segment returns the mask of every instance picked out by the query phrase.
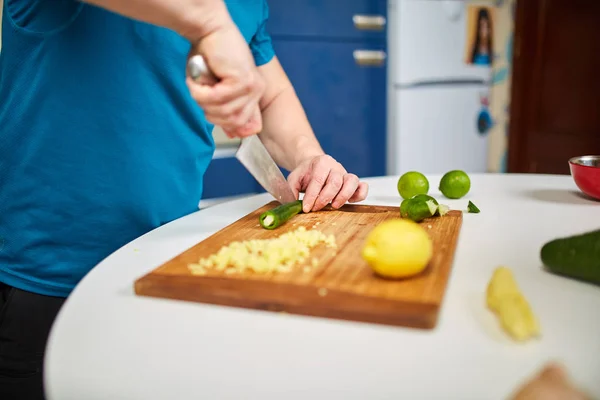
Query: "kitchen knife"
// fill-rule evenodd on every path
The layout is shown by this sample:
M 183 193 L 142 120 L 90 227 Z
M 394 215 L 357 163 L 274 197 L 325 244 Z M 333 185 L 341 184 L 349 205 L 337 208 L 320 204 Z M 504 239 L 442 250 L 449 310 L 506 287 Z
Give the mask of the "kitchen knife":
M 235 155 L 236 157 L 260 184 L 263 188 L 282 204 L 293 202 L 296 198 L 288 182 L 257 134 L 252 136 L 241 138 L 241 143 Z M 188 62 L 187 70 L 189 75 L 196 81 L 206 84 L 214 84 L 218 82 L 218 79 L 212 72 L 201 55 L 194 55 Z

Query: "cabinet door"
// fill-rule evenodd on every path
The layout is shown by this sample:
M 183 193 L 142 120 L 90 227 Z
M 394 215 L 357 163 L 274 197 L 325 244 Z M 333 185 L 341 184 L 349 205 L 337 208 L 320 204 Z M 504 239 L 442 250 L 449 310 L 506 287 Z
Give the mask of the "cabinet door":
M 571 157 L 590 154 L 600 154 L 600 95 L 600 81 L 598 75 L 600 64 L 600 2 L 590 0 L 552 1 L 529 0 L 517 2 L 515 27 L 515 48 L 512 83 L 512 96 L 508 153 L 508 172 L 570 174 L 568 161 Z
M 268 29 L 271 35 L 276 38 L 282 38 L 291 36 L 298 37 L 311 37 L 321 40 L 326 38 L 331 39 L 385 39 L 387 24 L 387 0 L 268 0 L 269 10 L 269 16 Z
M 260 185 L 235 157 L 227 157 L 225 158 L 217 158 L 212 160 L 205 174 L 203 182 L 203 199 L 209 199 L 258 193 L 262 191 Z
M 361 42 L 352 43 L 340 42 L 322 42 L 297 40 L 286 40 L 273 38 L 276 53 L 294 86 L 299 98 L 303 105 L 314 131 L 325 151 L 345 166 L 348 171 L 362 177 L 384 175 L 386 166 L 385 153 L 386 127 L 386 61 L 377 62 L 377 56 L 385 53 L 385 43 Z M 368 54 L 358 53 L 358 58 L 370 65 L 362 65 L 355 59 L 354 52 L 358 50 L 379 51 L 380 53 Z

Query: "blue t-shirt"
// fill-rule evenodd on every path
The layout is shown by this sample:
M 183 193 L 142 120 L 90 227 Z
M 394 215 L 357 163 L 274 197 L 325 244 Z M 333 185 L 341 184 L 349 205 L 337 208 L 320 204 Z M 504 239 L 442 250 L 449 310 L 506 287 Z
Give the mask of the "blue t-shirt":
M 75 0 L 4 0 L 2 40 L 0 55 L 0 281 L 22 289 L 48 295 L 67 296 L 84 275 L 111 253 L 142 234 L 196 210 L 201 197 L 203 176 L 213 154 L 212 125 L 205 120 L 203 112 L 191 97 L 185 83 L 185 68 L 190 43 L 171 30 L 136 21 Z M 265 0 L 238 0 L 227 3 L 230 14 L 250 46 L 258 66 L 269 62 L 274 54 L 265 26 L 268 10 Z

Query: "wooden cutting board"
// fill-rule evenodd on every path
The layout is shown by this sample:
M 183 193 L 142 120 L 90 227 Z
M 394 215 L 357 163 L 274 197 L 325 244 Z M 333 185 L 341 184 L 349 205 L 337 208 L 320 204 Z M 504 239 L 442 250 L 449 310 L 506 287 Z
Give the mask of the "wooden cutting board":
M 364 240 L 371 229 L 384 220 L 399 217 L 399 207 L 359 205 L 346 205 L 339 210 L 328 208 L 321 211 L 298 215 L 275 230 L 265 230 L 258 225 L 258 215 L 280 203 L 271 202 L 228 226 L 152 271 L 135 282 L 135 293 L 141 295 L 239 307 L 292 313 L 305 315 L 428 329 L 435 327 L 451 269 L 462 220 L 462 211 L 451 211 L 443 217 L 431 218 L 420 223 L 431 236 L 434 247 L 434 254 L 426 270 L 418 276 L 402 280 L 387 280 L 375 275 L 360 255 Z M 187 265 L 208 256 L 233 241 L 272 238 L 302 226 L 335 235 L 337 251 L 322 245 L 313 249 L 310 254 L 319 260 L 319 265 L 313 268 L 296 267 L 290 272 L 267 276 L 255 273 L 231 274 L 209 270 L 203 275 L 193 275 Z

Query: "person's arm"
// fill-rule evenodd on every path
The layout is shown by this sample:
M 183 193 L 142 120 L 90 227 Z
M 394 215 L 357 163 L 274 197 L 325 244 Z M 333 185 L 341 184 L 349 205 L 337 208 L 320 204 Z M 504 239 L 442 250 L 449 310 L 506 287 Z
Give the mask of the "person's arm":
M 221 82 L 213 86 L 202 85 L 187 77 L 186 82 L 193 98 L 204 110 L 207 120 L 222 127 L 229 136 L 247 136 L 260 132 L 263 128 L 258 103 L 264 89 L 264 84 L 255 64 L 249 47 L 231 17 L 223 0 L 79 0 L 92 5 L 97 6 L 129 18 L 170 29 L 191 41 L 190 56 L 200 53 L 204 56 L 208 65 Z M 182 80 L 185 75 L 185 65 L 182 65 Z
M 338 208 L 348 201 L 353 202 L 361 201 L 366 197 L 368 190 L 367 184 L 359 181 L 357 176 L 346 171 L 343 166 L 331 157 L 325 154 L 316 137 L 293 87 L 277 58 L 273 57 L 271 61 L 258 68 L 266 84 L 265 92 L 259 103 L 263 121 L 263 129 L 259 136 L 278 165 L 291 171 L 288 181 L 297 196 L 304 191 L 303 212 L 316 211 L 331 203 L 334 208 Z
M 217 29 L 232 23 L 225 4 L 223 0 L 95 0 L 80 0 L 81 2 L 90 4 L 100 7 L 129 18 L 168 28 L 193 41 L 198 40 Z
M 325 154 L 317 140 L 303 108 L 292 85 L 277 58 L 275 57 L 268 63 L 258 68 L 266 84 L 265 92 L 259 103 L 263 119 L 263 130 L 259 135 L 276 162 L 285 169 L 292 171 L 304 161 Z

